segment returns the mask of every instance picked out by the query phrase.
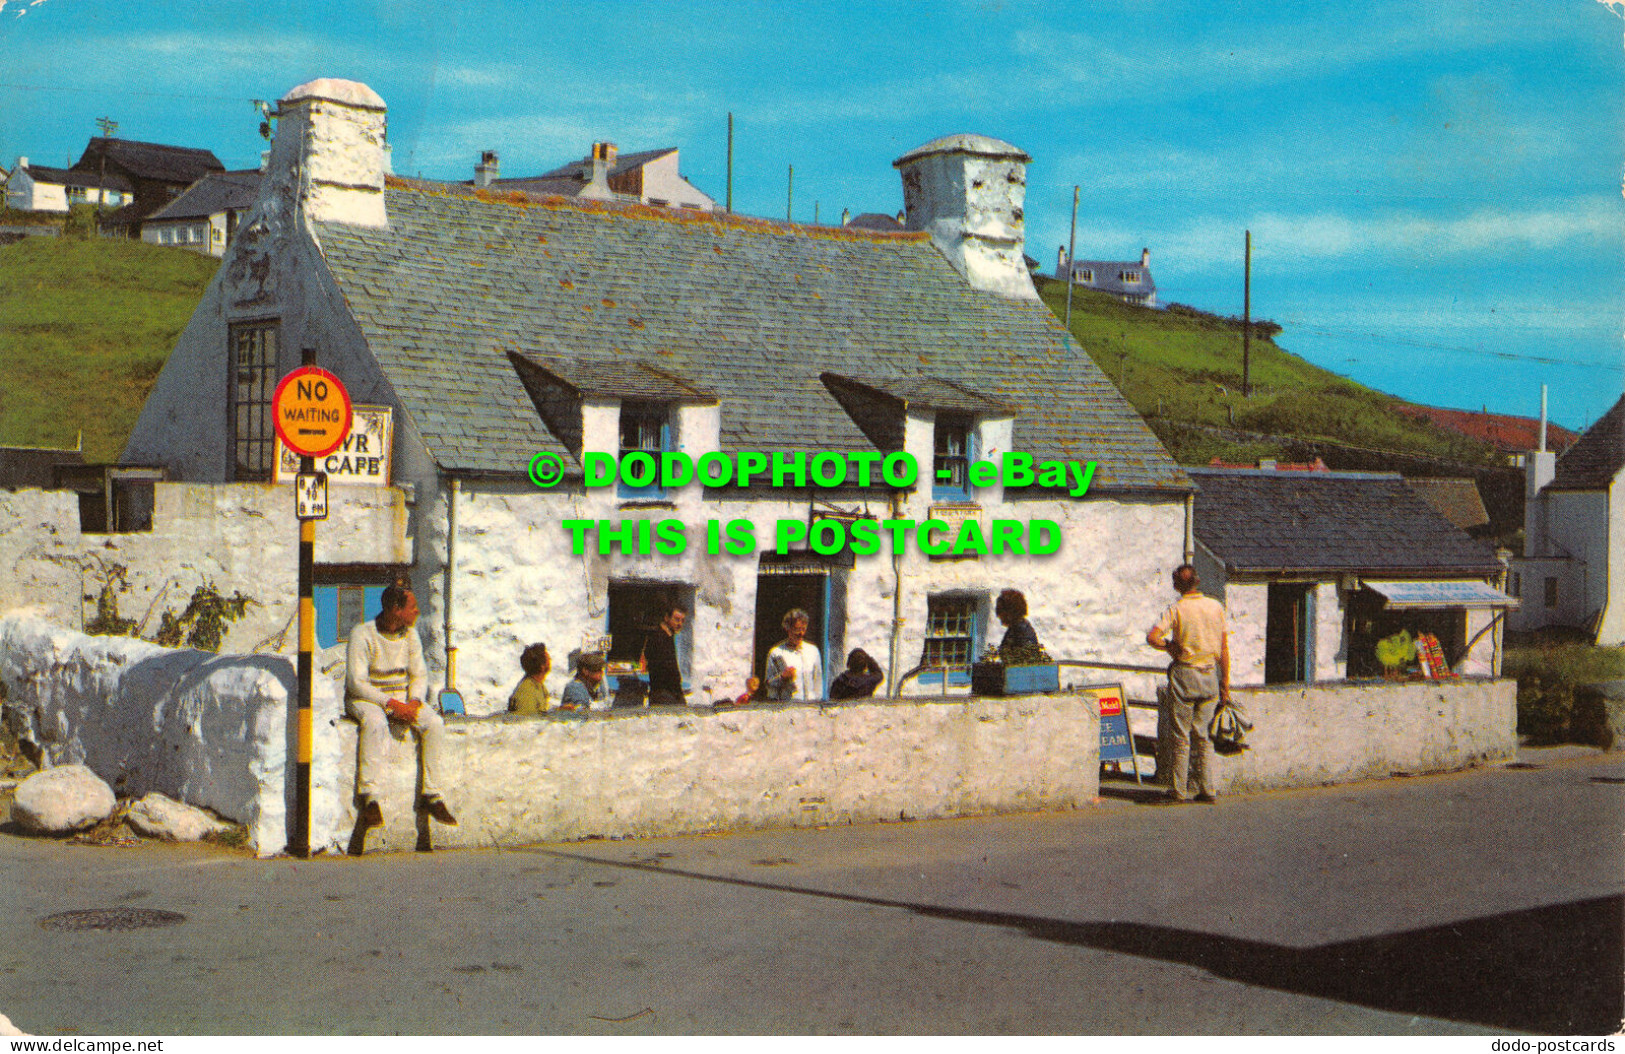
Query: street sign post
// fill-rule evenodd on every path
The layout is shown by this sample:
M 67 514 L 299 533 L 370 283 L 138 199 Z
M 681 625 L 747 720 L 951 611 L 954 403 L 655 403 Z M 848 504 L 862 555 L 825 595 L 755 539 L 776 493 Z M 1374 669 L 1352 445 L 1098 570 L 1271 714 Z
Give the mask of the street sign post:
M 302 859 L 310 855 L 311 775 L 314 736 L 312 694 L 315 624 L 313 589 L 315 522 L 327 516 L 327 482 L 325 474 L 316 473 L 314 459 L 331 453 L 342 445 L 352 425 L 353 410 L 346 387 L 336 376 L 315 366 L 315 349 L 308 348 L 303 351 L 304 365 L 282 378 L 273 395 L 272 412 L 276 434 L 288 448 L 300 455 L 299 472 L 295 480 L 295 510 L 300 526 L 298 585 L 299 650 L 297 663 L 298 689 L 294 807 L 290 823 L 288 851 Z

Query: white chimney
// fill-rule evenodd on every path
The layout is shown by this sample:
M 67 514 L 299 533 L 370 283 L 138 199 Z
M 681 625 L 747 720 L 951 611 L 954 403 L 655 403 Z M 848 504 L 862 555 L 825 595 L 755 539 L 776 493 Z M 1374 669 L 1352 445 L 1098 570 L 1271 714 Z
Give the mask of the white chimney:
M 479 187 L 488 187 L 499 178 L 499 158 L 496 151 L 483 151 L 480 161 L 475 168 L 474 186 Z
M 1011 144 L 980 135 L 959 134 L 936 139 L 893 161 L 903 181 L 907 229 L 928 232 L 939 249 L 972 287 L 1012 298 L 1038 299 L 1024 260 L 1024 224 L 1025 168 L 1031 157 Z
M 1141 263 L 1142 268 L 1148 268 L 1149 264 L 1149 252 L 1148 248 L 1142 248 Z
M 613 167 L 618 151 L 616 145 L 610 142 L 594 142 L 591 153 L 583 164 L 582 177 L 587 184 L 579 193 L 579 197 L 586 198 L 609 199 L 615 196 L 608 183 L 608 177 Z
M 1546 531 L 1548 520 L 1545 501 L 1540 497 L 1540 491 L 1555 478 L 1556 453 L 1547 450 L 1547 386 L 1542 385 L 1538 449 L 1527 456 L 1526 464 L 1524 557 L 1537 557 L 1546 555 Z
M 1058 245 L 1057 262 L 1055 271 L 1056 277 L 1064 277 L 1068 261 L 1067 260 L 1066 245 Z
M 383 180 L 389 169 L 386 110 L 383 100 L 365 84 L 340 79 L 320 78 L 294 88 L 278 102 L 276 134 L 267 171 L 267 184 L 290 178 L 295 183 L 298 202 L 308 219 L 369 227 L 387 227 Z

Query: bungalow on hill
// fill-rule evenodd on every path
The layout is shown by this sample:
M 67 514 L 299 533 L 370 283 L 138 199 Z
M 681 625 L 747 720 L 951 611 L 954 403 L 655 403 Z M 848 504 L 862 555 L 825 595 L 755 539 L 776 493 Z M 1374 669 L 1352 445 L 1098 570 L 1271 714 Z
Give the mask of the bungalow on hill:
M 1153 308 L 1157 306 L 1156 286 L 1149 268 L 1149 249 L 1143 249 L 1139 261 L 1071 260 L 1071 279 L 1075 286 L 1107 292 L 1126 303 Z M 1055 277 L 1066 282 L 1068 275 L 1068 256 L 1065 245 L 1058 249 Z
M 503 710 L 523 646 L 541 639 L 555 652 L 554 693 L 570 675 L 562 656 L 608 639 L 613 668 L 630 680 L 655 598 L 674 598 L 693 613 L 679 652 L 691 704 L 737 695 L 775 642 L 786 610 L 805 608 L 831 676 L 855 646 L 878 657 L 895 687 L 913 667 L 929 668 L 909 688 L 935 693 L 968 681 L 967 665 L 999 638 L 992 601 L 1004 587 L 1024 590 L 1043 643 L 1054 656 L 1144 664 L 1143 630 L 1167 602 L 1167 573 L 1187 555 L 1189 478 L 1037 297 L 1022 257 L 1026 154 L 1005 142 L 967 134 L 937 139 L 899 157 L 907 231 L 799 225 L 638 201 L 393 178 L 386 173 L 385 103 L 363 84 L 318 79 L 287 94 L 258 198 L 150 395 L 123 456 L 126 463 L 163 466 L 176 481 L 263 488 L 283 463 L 268 412 L 273 389 L 306 351 L 345 382 L 358 410 L 388 414 L 393 443 L 373 478 L 332 488 L 338 516 L 372 483 L 401 495 L 357 531 L 395 540 L 396 562 L 332 554 L 346 538 L 317 543 L 322 641 L 337 643 L 392 574 L 414 581 L 433 678 L 445 681 L 452 647 L 470 715 Z M 1093 469 L 1092 477 L 985 476 L 973 466 L 1010 458 Z M 697 478 L 598 475 L 604 456 L 634 467 L 682 460 L 711 467 Z M 879 552 L 825 543 L 880 529 Z M 562 479 L 537 482 L 536 465 L 558 469 Z M 757 453 L 773 468 L 743 479 Z M 917 465 L 914 479 L 879 470 Z M 996 548 L 961 542 L 998 537 Z
M 1593 634 L 1598 645 L 1625 646 L 1625 400 L 1624 396 L 1561 455 L 1540 448 L 1527 459 L 1524 552 L 1512 561 L 1512 591 L 1525 599 L 1514 628 L 1528 631 L 1552 625 L 1583 629 Z
M 1498 613 L 1518 604 L 1496 586 L 1504 570 L 1493 549 L 1449 523 L 1397 474 L 1218 468 L 1188 469 L 1199 489 L 1195 501 L 1196 565 L 1205 591 L 1226 603 L 1231 619 L 1232 680 L 1237 685 L 1290 684 L 1382 675 L 1375 642 L 1404 630 L 1436 636 L 1453 671 L 1474 676 L 1498 676 L 1502 631 Z
M 54 168 L 32 164 L 27 157 L 19 157 L 9 175 L 4 178 L 5 204 L 14 210 L 65 213 L 75 204 L 89 204 L 111 207 L 120 207 L 134 200 L 134 185 L 118 172 L 107 174 L 71 169 Z
M 716 209 L 716 201 L 680 175 L 678 147 L 622 154 L 613 142 L 594 142 L 588 156 L 536 176 L 501 178 L 497 151 L 485 151 L 475 169 L 474 187 L 546 196 L 551 195 L 592 200 L 634 201 L 649 205 L 709 211 Z
M 140 223 L 140 236 L 143 241 L 151 244 L 182 247 L 217 257 L 221 256 L 234 238 L 241 219 L 257 198 L 261 174 L 258 169 L 205 174 L 180 195 Z

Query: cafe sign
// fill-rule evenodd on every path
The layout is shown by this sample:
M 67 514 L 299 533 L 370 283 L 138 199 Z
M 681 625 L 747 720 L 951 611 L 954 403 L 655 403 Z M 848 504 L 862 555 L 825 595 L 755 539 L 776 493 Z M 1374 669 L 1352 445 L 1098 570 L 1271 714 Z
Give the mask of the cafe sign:
M 338 447 L 326 455 L 314 458 L 316 471 L 326 474 L 329 485 L 366 485 L 383 487 L 389 485 L 392 450 L 392 411 L 390 407 L 355 405 L 350 432 Z M 279 437 L 276 443 L 276 469 L 274 481 L 278 483 L 293 482 L 299 471 L 299 454 L 287 447 Z

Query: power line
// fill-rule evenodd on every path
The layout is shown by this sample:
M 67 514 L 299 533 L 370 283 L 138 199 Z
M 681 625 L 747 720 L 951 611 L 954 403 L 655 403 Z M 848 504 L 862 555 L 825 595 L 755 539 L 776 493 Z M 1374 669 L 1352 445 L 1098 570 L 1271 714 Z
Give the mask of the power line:
M 0 88 L 4 88 L 25 91 L 48 91 L 82 93 L 105 95 L 109 94 L 142 97 L 239 102 L 246 101 L 255 101 L 246 97 L 181 93 L 174 93 L 143 91 L 129 91 L 109 92 L 102 89 L 33 85 L 0 82 Z

